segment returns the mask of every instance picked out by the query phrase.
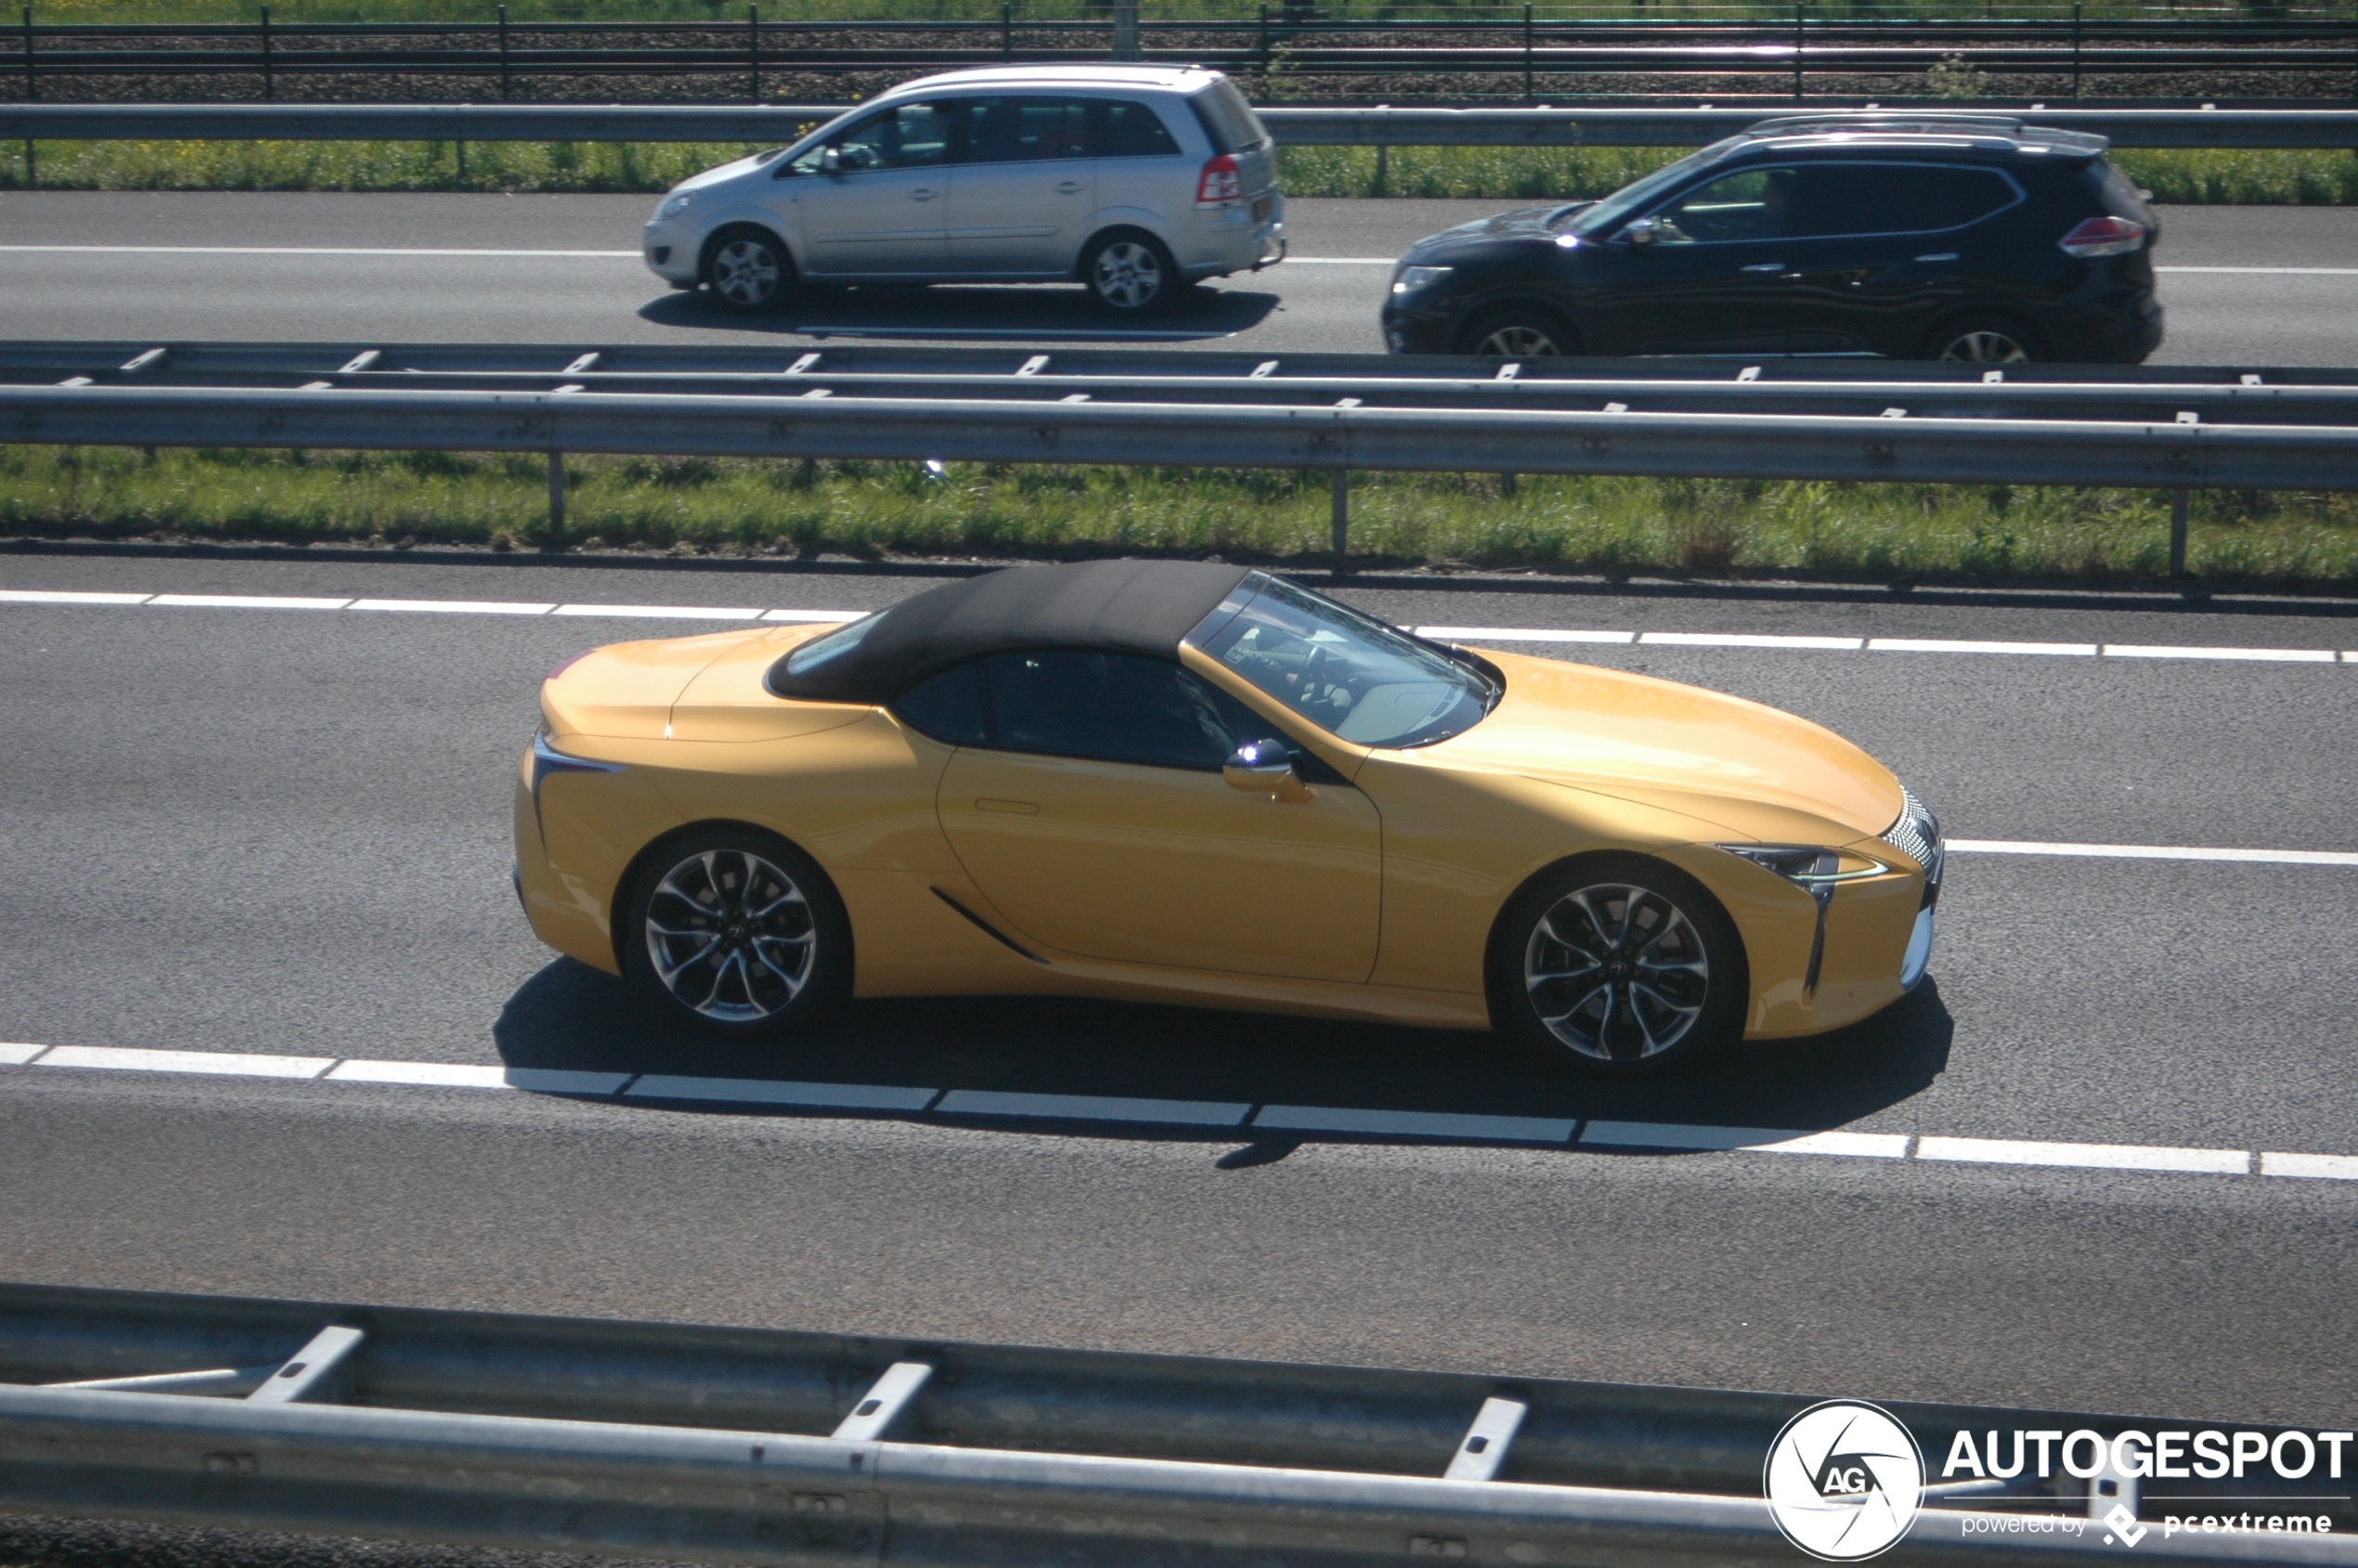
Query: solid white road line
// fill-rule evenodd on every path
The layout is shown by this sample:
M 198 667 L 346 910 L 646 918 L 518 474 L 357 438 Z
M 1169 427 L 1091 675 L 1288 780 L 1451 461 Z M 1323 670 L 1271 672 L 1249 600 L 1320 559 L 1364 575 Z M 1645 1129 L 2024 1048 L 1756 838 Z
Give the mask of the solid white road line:
M 335 1065 L 336 1058 L 253 1054 L 65 1045 L 50 1049 L 38 1065 L 43 1067 L 177 1072 L 285 1078 L 317 1078 Z
M 2337 651 L 2268 648 L 2220 648 L 2212 647 L 2105 644 L 2105 656 L 2171 659 L 2214 659 L 2287 662 L 2334 662 Z
M 1068 1121 L 1232 1127 L 1250 1108 L 1239 1104 L 933 1089 L 886 1085 L 810 1083 L 448 1064 L 11 1043 L 0 1044 L 0 1064 L 307 1079 L 381 1085 L 505 1090 L 725 1105 L 784 1105 L 809 1108 L 1039 1117 Z M 1473 1142 L 1737 1152 L 1796 1153 L 1899 1160 L 1910 1158 L 1911 1134 L 1736 1128 L 1692 1123 L 1588 1121 L 1574 1146 L 1572 1120 L 1271 1105 L 1250 1119 L 1250 1130 L 1419 1136 Z M 2358 1156 L 2273 1152 L 2241 1150 L 1924 1135 L 1915 1139 L 1914 1158 L 1935 1161 L 2358 1181 Z
M 2358 852 L 2089 844 L 1951 839 L 1945 846 L 1950 852 L 2015 854 L 2045 856 L 2335 866 L 2358 866 Z
M 150 606 L 237 609 L 334 611 L 345 608 L 354 603 L 349 599 L 280 596 L 162 594 L 154 596 L 146 602 Z
M 1343 1133 L 1476 1139 L 1483 1141 L 1564 1145 L 1570 1141 L 1576 1123 L 1564 1120 L 1340 1108 L 1265 1106 L 1250 1124 L 1255 1130 Z
M 874 611 L 773 609 L 764 613 L 761 618 L 768 621 L 789 622 L 823 622 L 846 623 L 863 618 Z
M 1868 651 L 2078 656 L 2094 656 L 2100 652 L 2097 644 L 1960 640 L 1870 638 L 1865 644 Z
M 1864 645 L 1862 638 L 1788 635 L 1694 633 L 1665 631 L 1641 632 L 1638 640 L 1640 644 L 1705 647 L 1786 648 L 1833 651 L 1857 651 Z
M 611 1095 L 618 1093 L 631 1079 L 631 1074 L 445 1063 L 345 1059 L 323 1076 L 330 1081 L 445 1087 L 507 1088 L 554 1095 Z
M 2274 1152 L 2262 1152 L 2260 1156 L 2260 1169 L 2262 1174 L 2286 1177 L 2358 1181 L 2358 1157 Z
M 598 250 L 316 247 L 0 244 L 0 253 L 255 255 L 376 256 L 406 258 L 436 257 L 470 257 L 639 259 L 641 252 L 630 250 Z
M 1925 1160 L 2231 1174 L 2248 1173 L 2251 1169 L 2251 1154 L 2242 1150 L 1929 1136 L 1919 1138 L 1916 1159 Z
M 347 608 L 357 611 L 527 616 L 549 615 L 557 606 L 545 603 L 391 599 L 360 599 L 351 602 Z
M 43 590 L 0 590 L 0 603 L 123 605 L 143 603 L 153 596 L 146 594 Z
M 980 1116 L 1036 1118 L 1206 1126 L 1234 1126 L 1241 1123 L 1253 1108 L 1248 1103 L 1224 1103 L 968 1090 L 949 1092 L 934 1108 L 938 1113 Z
M 917 1111 L 925 1109 L 940 1093 L 938 1089 L 862 1084 L 832 1084 L 652 1075 L 640 1078 L 624 1093 L 626 1098 L 770 1104 L 824 1108 Z
M 1628 644 L 1638 640 L 1636 631 L 1586 630 L 1427 626 L 1413 628 L 1417 634 L 1434 641 L 1456 642 L 1487 640 L 1492 641 L 1564 643 Z
M 693 606 L 578 604 L 569 603 L 557 605 L 551 614 L 560 617 L 673 618 L 723 620 L 759 620 L 765 612 L 756 607 L 729 607 L 721 608 Z
M 2331 276 L 2358 276 L 2358 268 L 2338 267 L 2235 266 L 2156 266 L 2154 271 L 2165 273 L 2205 274 L 2248 274 Z

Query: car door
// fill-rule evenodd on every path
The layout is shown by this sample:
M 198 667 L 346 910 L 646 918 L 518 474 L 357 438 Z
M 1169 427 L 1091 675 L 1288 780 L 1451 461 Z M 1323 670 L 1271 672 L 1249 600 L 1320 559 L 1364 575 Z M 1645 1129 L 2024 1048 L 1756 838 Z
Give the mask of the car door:
M 1084 98 L 1039 95 L 1009 95 L 972 99 L 967 114 L 967 151 L 952 182 L 948 244 L 952 265 L 963 277 L 1057 277 L 1069 272 L 1095 201 L 1095 167 L 1089 143 L 1091 104 Z
M 1789 280 L 1828 347 L 1905 356 L 1912 354 L 1934 318 L 1975 298 L 1975 280 L 1993 266 L 1988 220 L 2023 201 L 2023 193 L 2011 176 L 1993 167 L 1921 163 L 1859 162 L 1810 165 L 1795 197 Z
M 780 174 L 780 190 L 796 209 L 804 271 L 813 278 L 852 278 L 944 273 L 950 268 L 947 221 L 959 105 L 935 100 L 900 104 L 858 121 Z
M 988 657 L 979 664 L 989 696 L 990 741 L 960 747 L 943 774 L 937 799 L 940 823 L 970 878 L 1023 939 L 1057 953 L 1195 970 L 1337 981 L 1363 982 L 1374 965 L 1380 906 L 1380 821 L 1365 795 L 1336 778 L 1314 782 L 1308 800 L 1289 801 L 1230 787 L 1220 767 L 1238 743 L 1272 736 L 1273 726 L 1196 674 L 1171 661 L 1073 649 Z
M 1786 226 L 1798 173 L 1789 166 L 1745 168 L 1705 180 L 1671 198 L 1644 220 L 1646 239 L 1614 236 L 1608 243 L 1626 248 L 1615 285 L 1596 297 L 1590 318 L 1595 345 L 1602 353 L 1645 354 L 1775 351 L 1784 348 L 1807 326 L 1801 298 L 1787 280 L 1791 243 Z

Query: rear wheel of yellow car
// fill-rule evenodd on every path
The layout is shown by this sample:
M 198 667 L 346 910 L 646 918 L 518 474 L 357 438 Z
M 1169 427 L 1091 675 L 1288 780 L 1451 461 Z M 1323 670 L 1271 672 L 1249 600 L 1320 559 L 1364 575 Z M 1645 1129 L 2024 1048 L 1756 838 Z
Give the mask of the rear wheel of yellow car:
M 1741 941 L 1723 909 L 1699 883 L 1666 864 L 1634 854 L 1587 857 L 1544 874 L 1518 896 L 1503 916 L 1493 953 L 1492 1013 L 1497 1026 L 1586 1070 L 1624 1075 L 1658 1072 L 1698 1058 L 1740 1037 L 1749 983 Z
M 646 859 L 630 902 L 621 946 L 626 973 L 690 1020 L 719 1033 L 756 1038 L 792 1030 L 832 1005 L 846 991 L 850 961 L 849 927 L 839 900 L 817 864 L 784 840 L 756 829 L 724 827 L 690 833 L 665 844 Z

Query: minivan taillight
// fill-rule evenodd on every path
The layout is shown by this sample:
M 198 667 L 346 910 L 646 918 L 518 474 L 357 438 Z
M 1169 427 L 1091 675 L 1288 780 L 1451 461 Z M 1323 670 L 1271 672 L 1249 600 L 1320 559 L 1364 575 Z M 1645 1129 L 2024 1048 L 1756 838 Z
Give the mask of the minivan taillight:
M 1241 173 L 1233 156 L 1223 152 L 1204 163 L 1200 174 L 1197 203 L 1199 207 L 1222 205 L 1240 200 L 1243 194 Z
M 2059 241 L 2060 248 L 2068 254 L 2083 258 L 2124 254 L 2133 252 L 2144 243 L 2147 231 L 2144 225 L 2122 217 L 2108 215 L 2088 219 L 2081 223 Z

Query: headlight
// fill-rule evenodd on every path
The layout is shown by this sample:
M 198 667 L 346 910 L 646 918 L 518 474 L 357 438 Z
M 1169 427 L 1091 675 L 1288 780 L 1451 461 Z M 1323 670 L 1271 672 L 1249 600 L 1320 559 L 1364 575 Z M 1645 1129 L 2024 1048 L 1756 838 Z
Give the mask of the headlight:
M 1715 847 L 1747 860 L 1812 891 L 1841 881 L 1885 875 L 1892 868 L 1867 857 L 1816 846 L 1723 844 Z
M 1432 287 L 1440 283 L 1451 274 L 1453 267 L 1415 266 L 1403 268 L 1395 277 L 1391 288 L 1393 293 L 1406 293 Z
M 696 199 L 697 191 L 681 191 L 670 195 L 661 203 L 656 215 L 659 220 L 673 218 L 684 212 Z

